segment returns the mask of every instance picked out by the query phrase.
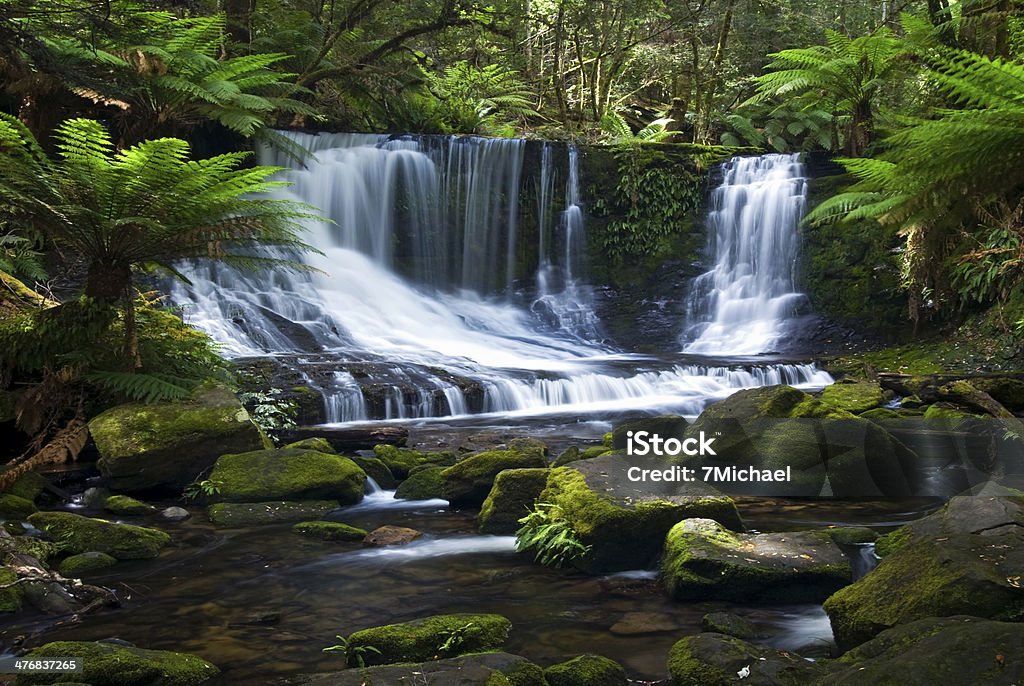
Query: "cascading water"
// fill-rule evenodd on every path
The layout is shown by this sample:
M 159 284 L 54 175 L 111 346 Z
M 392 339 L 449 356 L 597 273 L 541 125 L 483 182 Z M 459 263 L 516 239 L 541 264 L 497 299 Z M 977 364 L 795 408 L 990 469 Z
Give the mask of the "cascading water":
M 247 274 L 220 265 L 182 266 L 192 285 L 176 287 L 175 299 L 186 306 L 186 318 L 212 335 L 232 357 L 280 357 L 299 369 L 300 383 L 321 392 L 327 422 L 440 417 L 489 412 L 509 416 L 603 413 L 611 417 L 627 410 L 668 411 L 696 414 L 711 400 L 725 397 L 737 389 L 775 383 L 821 387 L 832 380 L 809 365 L 700 365 L 624 355 L 595 342 L 598 326 L 579 272 L 584 246 L 577 150 L 569 147 L 564 199 L 557 196 L 555 147 L 542 154 L 538 188 L 539 216 L 553 219 L 540 227 L 541 250 L 532 267 L 521 259 L 528 246 L 519 235 L 518 218 L 526 142 L 462 137 L 403 137 L 351 134 L 286 134 L 315 154 L 302 168 L 291 167 L 282 176 L 293 184 L 280 195 L 318 207 L 332 222 L 310 222 L 305 239 L 321 252 L 298 256 L 316 272 Z M 512 287 L 528 279 L 541 285 L 532 309 Z M 287 166 L 287 158 L 264 151 L 261 163 Z
M 799 156 L 794 154 L 735 158 L 725 165 L 723 182 L 713 193 L 708 221 L 710 248 L 715 260 L 713 268 L 696 280 L 690 296 L 686 352 L 719 355 L 751 355 L 773 351 L 787 332 L 787 326 L 804 296 L 795 291 L 795 267 L 799 244 L 797 229 L 805 210 L 807 186 Z

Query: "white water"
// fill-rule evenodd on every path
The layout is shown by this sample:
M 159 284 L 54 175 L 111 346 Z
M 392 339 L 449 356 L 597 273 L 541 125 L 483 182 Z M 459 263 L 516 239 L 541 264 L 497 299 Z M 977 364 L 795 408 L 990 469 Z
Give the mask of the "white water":
M 721 355 L 750 355 L 773 351 L 786 335 L 788 323 L 804 296 L 795 290 L 795 269 L 799 245 L 797 229 L 805 210 L 807 186 L 799 154 L 733 158 L 725 167 L 723 183 L 714 191 L 708 221 L 709 235 L 715 259 L 714 267 L 695 281 L 690 303 L 690 322 L 699 322 L 689 334 L 693 338 L 683 349 L 690 353 Z
M 457 555 L 476 554 L 515 553 L 516 549 L 515 536 L 481 536 L 447 537 L 443 539 L 420 539 L 404 545 L 383 547 L 363 550 L 334 557 L 348 563 L 361 561 L 408 562 L 432 558 Z
M 287 134 L 316 154 L 302 169 L 290 169 L 283 175 L 292 185 L 280 195 L 318 206 L 334 222 L 310 222 L 305 240 L 323 253 L 297 256 L 319 272 L 247 274 L 219 265 L 183 266 L 193 285 L 176 287 L 175 300 L 186 305 L 186 319 L 212 335 L 234 357 L 290 353 L 300 368 L 312 362 L 311 353 L 335 366 L 328 378 L 304 372 L 310 386 L 322 393 L 328 423 L 453 416 L 482 412 L 521 417 L 557 413 L 617 413 L 631 409 L 697 414 L 709 402 L 743 388 L 779 383 L 818 388 L 832 379 L 809 365 L 731 366 L 673 364 L 619 353 L 598 343 L 597 320 L 579 272 L 585 245 L 576 151 L 570 147 L 565 196 L 558 200 L 550 151 L 541 174 L 540 202 L 561 203 L 556 227 L 541 227 L 542 255 L 532 278 L 541 286 L 532 312 L 509 297 L 516 270 L 518 199 L 525 145 L 523 141 L 428 137 L 392 140 L 384 136 L 352 134 L 319 135 Z M 373 377 L 356 379 L 344 364 L 374 363 Z M 482 388 L 482 399 L 472 409 L 463 387 Z M 264 152 L 261 163 L 285 165 L 286 159 Z M 367 392 L 371 386 L 378 399 L 371 408 Z

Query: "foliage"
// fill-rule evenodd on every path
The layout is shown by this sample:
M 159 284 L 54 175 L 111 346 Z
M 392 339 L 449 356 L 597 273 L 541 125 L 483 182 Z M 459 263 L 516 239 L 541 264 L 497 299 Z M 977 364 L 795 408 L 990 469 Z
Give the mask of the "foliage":
M 843 133 L 832 131 L 833 118 L 831 113 L 825 110 L 794 107 L 785 102 L 779 105 L 771 105 L 767 103 L 755 103 L 723 116 L 720 121 L 725 129 L 721 135 L 720 142 L 727 146 L 752 146 L 777 152 L 806 151 L 816 148 L 831 151 L 836 143 L 840 149 L 844 141 Z
M 188 483 L 184 489 L 183 495 L 185 499 L 195 501 L 218 495 L 223 484 L 219 480 L 206 479 Z
M 570 523 L 563 518 L 558 507 L 547 503 L 537 503 L 528 515 L 518 521 L 522 525 L 516 534 L 516 547 L 519 552 L 530 550 L 534 552 L 536 560 L 543 565 L 555 567 L 563 567 L 584 556 L 589 552 L 590 546 L 584 545 Z
M 608 142 L 617 145 L 627 145 L 664 142 L 668 138 L 672 136 L 674 132 L 668 129 L 668 125 L 674 121 L 670 118 L 660 117 L 650 122 L 634 133 L 620 112 L 610 110 L 601 121 L 601 126 L 608 138 Z
M 352 648 L 352 652 L 358 668 L 362 668 L 366 666 L 366 655 L 370 654 L 381 655 L 381 650 L 374 646 L 370 645 L 360 645 Z M 349 648 L 347 638 L 337 634 L 335 638 L 340 642 L 335 645 L 323 648 L 321 652 L 332 652 L 336 651 L 347 652 Z
M 469 622 L 464 625 L 440 632 L 440 636 L 444 639 L 439 645 L 435 659 L 439 659 L 446 655 L 453 654 L 458 654 L 459 647 L 465 642 L 467 632 L 477 625 L 473 622 Z
M 240 394 L 239 399 L 247 408 L 254 423 L 269 435 L 273 435 L 282 430 L 296 427 L 298 408 L 298 403 L 293 399 L 282 397 L 281 389 L 271 388 L 266 391 L 259 391 L 247 392 Z
M 437 100 L 440 106 L 440 115 L 448 132 L 485 133 L 494 129 L 497 124 L 503 120 L 537 116 L 531 105 L 532 94 L 516 76 L 514 72 L 494 63 L 478 69 L 464 60 L 447 67 L 439 74 L 428 74 L 427 79 L 429 91 Z

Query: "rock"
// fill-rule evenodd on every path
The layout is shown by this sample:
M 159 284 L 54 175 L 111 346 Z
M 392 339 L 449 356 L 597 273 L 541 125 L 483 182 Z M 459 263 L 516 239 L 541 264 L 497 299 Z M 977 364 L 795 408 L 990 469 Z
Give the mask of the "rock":
M 302 449 L 311 450 L 322 453 L 331 454 L 337 454 L 336 450 L 327 439 L 320 437 L 310 437 L 287 444 L 282 447 L 285 449 Z
M 792 653 L 756 646 L 737 638 L 718 633 L 701 633 L 686 637 L 674 644 L 670 652 L 668 667 L 674 686 L 734 686 L 738 684 L 748 684 L 752 686 L 796 686 L 816 684 L 829 673 L 828 667 L 820 663 L 810 662 Z
M 1024 411 L 1024 378 L 1005 376 L 1001 377 L 984 377 L 971 379 L 971 385 L 978 390 L 986 393 L 1006 408 L 1016 412 Z
M 293 522 L 316 519 L 338 508 L 337 501 L 308 500 L 304 501 L 279 501 L 252 503 L 217 503 L 209 507 L 209 520 L 218 526 L 239 527 Z
M 548 465 L 543 456 L 535 451 L 522 452 L 514 450 L 492 450 L 469 456 L 442 472 L 442 497 L 449 501 L 454 507 L 480 507 L 487 497 L 498 473 L 507 469 L 544 468 Z
M 835 543 L 841 546 L 853 546 L 874 543 L 879 537 L 878 533 L 867 527 L 831 527 L 824 530 Z
M 368 476 L 374 480 L 381 489 L 388 490 L 396 489 L 397 481 L 388 466 L 381 460 L 377 458 L 361 457 L 357 457 L 349 458 L 362 469 Z
M 1024 499 L 1017 497 L 975 497 L 956 497 L 940 510 L 879 539 L 876 548 L 883 557 L 878 567 L 852 585 L 838 591 L 824 603 L 838 644 L 844 650 L 864 642 L 886 629 L 927 617 L 942 617 L 968 613 L 986 619 L 1018 621 L 1024 616 L 1024 595 L 1019 586 L 1020 569 L 1024 569 Z
M 900 414 L 895 410 L 887 408 L 878 407 L 859 413 L 860 418 L 874 421 L 894 419 L 899 418 Z
M 581 450 L 576 446 L 570 446 L 557 456 L 557 458 L 551 463 L 551 467 L 556 467 L 563 466 L 579 459 L 581 459 Z
M 989 394 L 976 388 L 971 382 L 960 380 L 945 384 L 939 387 L 938 392 L 940 397 L 956 404 L 964 405 L 971 409 L 999 419 L 1015 419 L 1014 415 L 1004 407 Z
M 514 534 L 520 526 L 519 520 L 527 515 L 546 486 L 549 470 L 540 468 L 504 470 L 496 476 L 493 487 L 482 505 L 477 519 L 480 532 L 484 534 Z
M 42 531 L 52 540 L 59 541 L 67 552 L 74 554 L 96 551 L 108 554 L 119 560 L 150 558 L 156 557 L 161 549 L 170 542 L 170 535 L 156 529 L 115 523 L 100 519 L 89 518 L 66 512 L 39 512 L 29 517 L 29 522 Z
M 713 632 L 736 638 L 747 640 L 762 637 L 754 624 L 745 618 L 730 612 L 713 612 L 704 615 L 702 619 L 702 630 L 706 632 Z
M 83 665 L 83 672 L 74 674 L 72 678 L 94 686 L 197 686 L 207 682 L 219 674 L 217 667 L 194 655 L 167 651 L 149 650 L 103 642 L 58 641 L 49 643 L 26 654 L 26 659 L 40 659 L 64 657 L 79 657 Z M 25 673 L 18 676 L 18 686 L 32 686 L 67 682 L 67 676 L 41 673 Z
M 377 445 L 373 448 L 375 456 L 383 462 L 390 470 L 396 479 L 401 480 L 408 478 L 410 471 L 421 465 L 448 466 L 455 464 L 456 459 L 455 454 L 449 451 L 437 452 L 427 452 L 398 447 L 393 445 Z
M 327 541 L 361 541 L 368 534 L 365 530 L 338 522 L 324 521 L 307 521 L 294 524 L 291 530 L 296 534 Z
M 24 594 L 24 588 L 21 584 L 0 589 L 0 613 L 14 613 L 20 611 L 22 607 Z M 4 566 L 0 568 L 0 585 L 4 585 L 14 583 L 18 578 L 17 572 L 8 567 Z
M 39 510 L 32 501 L 9 493 L 0 495 L 0 516 L 4 519 L 16 521 L 22 521 L 28 518 L 32 514 Z
M 821 401 L 831 407 L 858 415 L 881 405 L 884 401 L 884 393 L 882 387 L 876 381 L 858 381 L 854 382 L 839 382 L 826 387 L 821 394 Z
M 672 615 L 666 613 L 650 612 L 626 612 L 610 629 L 611 633 L 618 635 L 639 635 L 675 631 L 679 629 L 679 624 Z
M 48 485 L 47 479 L 37 472 L 30 471 L 23 474 L 16 479 L 3 493 L 13 495 L 34 502 Z
M 422 532 L 410 528 L 395 526 L 382 526 L 365 535 L 363 541 L 364 545 L 378 547 L 407 544 L 423 536 Z
M 438 466 L 422 466 L 414 469 L 407 478 L 398 485 L 395 494 L 395 499 L 416 500 L 442 499 L 443 473 L 445 468 Z
M 107 499 L 114 494 L 108 489 L 100 487 L 89 487 L 83 492 L 81 501 L 84 506 L 88 508 L 102 509 Z
M 89 429 L 101 457 L 97 465 L 113 489 L 134 492 L 152 489 L 180 490 L 210 468 L 221 454 L 258 450 L 264 446 L 264 438 L 233 394 L 226 388 L 205 384 L 194 391 L 190 400 L 166 403 L 121 405 L 107 410 L 90 421 Z
M 618 451 L 623 451 L 627 449 L 629 432 L 646 431 L 652 434 L 657 434 L 666 439 L 671 437 L 682 438 L 689 424 L 683 417 L 676 415 L 663 415 L 626 422 L 615 427 L 612 432 L 610 446 L 605 446 Z
M 290 442 L 297 441 L 312 437 L 325 438 L 338 453 L 350 453 L 362 450 L 370 450 L 381 444 L 404 446 L 408 438 L 408 428 L 396 426 L 366 426 L 364 427 L 343 427 L 333 428 L 329 427 L 299 428 L 282 432 L 283 440 Z
M 217 461 L 209 477 L 209 481 L 219 483 L 219 491 L 210 500 L 228 502 L 253 502 L 291 500 L 336 500 L 343 506 L 358 503 L 364 496 L 365 473 L 349 458 L 302 449 L 282 449 L 223 455 Z
M 420 683 L 442 686 L 547 686 L 542 668 L 521 657 L 499 652 L 492 652 L 431 661 L 419 664 L 369 667 L 289 679 L 288 683 L 294 686 L 415 686 Z
M 647 568 L 661 552 L 668 530 L 677 522 L 690 517 L 708 517 L 741 531 L 743 526 L 733 500 L 701 482 L 683 483 L 656 482 L 646 483 L 631 482 L 626 475 L 628 467 L 665 466 L 659 459 L 646 463 L 640 458 L 625 459 L 619 455 L 610 454 L 551 470 L 545 488 L 537 500 L 547 505 L 588 550 L 572 563 L 587 573 L 603 573 Z
M 114 566 L 117 562 L 116 558 L 101 552 L 91 551 L 70 556 L 62 561 L 59 567 L 59 571 L 62 576 L 69 578 L 79 578 L 92 572 L 99 571 Z
M 367 666 L 425 661 L 466 654 L 500 649 L 504 644 L 511 629 L 511 622 L 504 617 L 494 614 L 451 614 L 432 616 L 406 622 L 367 629 L 353 633 L 346 641 L 346 654 L 349 666 L 357 666 L 360 654 Z M 374 647 L 380 652 L 360 651 L 362 647 Z M 448 643 L 447 650 L 440 649 Z
M 610 659 L 599 655 L 585 654 L 562 663 L 556 664 L 544 670 L 544 676 L 549 686 L 626 686 L 628 682 L 625 671 L 618 663 Z
M 538 454 L 542 457 L 546 457 L 548 453 L 548 448 L 546 444 L 539 439 L 531 437 L 517 437 L 508 441 L 507 448 L 514 451 L 524 453 L 532 452 Z
M 188 510 L 180 507 L 172 506 L 164 509 L 160 512 L 160 516 L 167 521 L 176 522 L 183 521 L 192 517 Z
M 153 506 L 139 500 L 123 495 L 115 495 L 107 498 L 103 505 L 104 509 L 118 515 L 144 515 L 156 513 L 157 509 Z
M 710 519 L 687 519 L 675 525 L 668 534 L 662 568 L 664 582 L 670 595 L 679 601 L 718 600 L 787 603 L 818 602 L 851 581 L 852 572 L 847 558 L 826 532 L 818 531 L 759 534 L 736 534 Z

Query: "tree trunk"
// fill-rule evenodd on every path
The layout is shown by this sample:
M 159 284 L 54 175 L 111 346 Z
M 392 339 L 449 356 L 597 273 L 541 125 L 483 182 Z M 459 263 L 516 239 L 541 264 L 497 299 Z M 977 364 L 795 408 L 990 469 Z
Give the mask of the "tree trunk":
M 226 18 L 226 28 L 233 42 L 243 46 L 248 46 L 252 41 L 251 20 L 256 8 L 256 0 L 223 0 L 223 7 Z
M 85 291 L 85 295 L 96 300 L 110 302 L 120 299 L 130 285 L 132 278 L 131 268 L 128 264 L 110 263 L 97 260 L 90 265 L 88 270 Z

